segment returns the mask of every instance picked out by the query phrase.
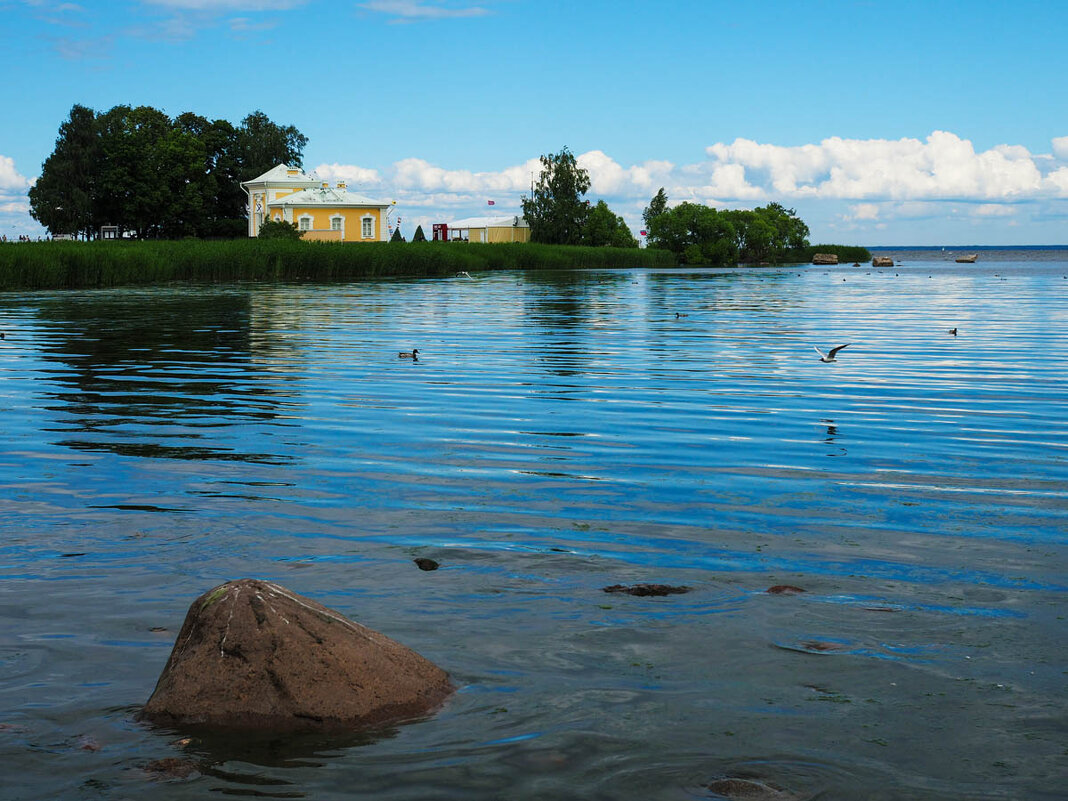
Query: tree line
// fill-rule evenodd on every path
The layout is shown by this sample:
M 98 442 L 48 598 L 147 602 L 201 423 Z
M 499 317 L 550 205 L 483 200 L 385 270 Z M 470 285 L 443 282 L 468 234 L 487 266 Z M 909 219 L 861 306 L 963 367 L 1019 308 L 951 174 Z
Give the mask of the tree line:
M 775 202 L 753 209 L 715 209 L 699 203 L 684 202 L 671 208 L 664 188 L 660 188 L 643 212 L 647 247 L 671 251 L 680 263 L 699 265 L 721 265 L 775 263 L 811 260 L 813 248 L 809 242 L 809 228 L 795 211 Z M 522 199 L 523 213 L 531 229 L 531 241 L 552 244 L 578 244 L 595 246 L 634 247 L 638 245 L 624 221 L 600 199 L 594 207 L 583 197 L 590 188 L 589 173 L 579 166 L 566 146 L 560 153 L 540 156 L 542 170 L 530 197 Z M 821 244 L 820 248 L 852 259 L 871 258 L 865 249 Z
M 173 118 L 153 107 L 120 105 L 100 113 L 76 104 L 60 127 L 55 148 L 42 166 L 41 175 L 29 193 L 31 215 L 52 233 L 94 238 L 103 225 L 117 225 L 121 234 L 142 238 L 233 238 L 247 235 L 247 197 L 239 182 L 251 180 L 282 162 L 300 168 L 307 139 L 295 126 L 274 124 L 261 110 L 251 113 L 236 126 L 223 119 L 211 120 L 188 111 Z

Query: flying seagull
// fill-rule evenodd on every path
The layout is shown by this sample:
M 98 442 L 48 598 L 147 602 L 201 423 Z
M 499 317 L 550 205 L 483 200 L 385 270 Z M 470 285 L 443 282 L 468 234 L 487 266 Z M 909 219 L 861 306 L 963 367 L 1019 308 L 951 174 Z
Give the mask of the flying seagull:
M 814 346 L 814 350 L 820 355 L 820 361 L 828 363 L 836 361 L 836 354 L 841 350 L 853 343 L 847 343 L 830 349 L 829 353 L 825 354 L 817 347 Z

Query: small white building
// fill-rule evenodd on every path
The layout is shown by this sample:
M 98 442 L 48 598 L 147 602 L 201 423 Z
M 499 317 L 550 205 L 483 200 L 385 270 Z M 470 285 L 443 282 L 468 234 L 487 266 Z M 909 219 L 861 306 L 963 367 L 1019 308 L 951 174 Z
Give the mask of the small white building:
M 447 223 L 445 238 L 449 241 L 463 241 L 484 243 L 529 242 L 530 230 L 525 218 L 518 216 L 488 216 L 467 218 Z M 440 230 L 439 226 L 435 226 L 435 230 Z

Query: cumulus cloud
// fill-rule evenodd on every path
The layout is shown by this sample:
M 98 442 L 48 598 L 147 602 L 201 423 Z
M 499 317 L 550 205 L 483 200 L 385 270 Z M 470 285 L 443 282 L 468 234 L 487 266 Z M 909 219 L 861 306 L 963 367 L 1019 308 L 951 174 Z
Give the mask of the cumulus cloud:
M 880 209 L 878 205 L 873 203 L 863 203 L 851 206 L 849 210 L 850 212 L 849 218 L 853 220 L 879 220 Z
M 432 0 L 370 0 L 360 4 L 361 8 L 393 17 L 392 22 L 412 22 L 436 19 L 484 16 L 491 12 L 480 6 L 463 5 L 459 6 L 443 4 Z
M 1052 146 L 1053 154 L 1058 158 L 1064 161 L 1068 161 L 1068 136 L 1053 138 L 1052 141 Z
M 722 188 L 733 189 L 737 197 L 755 196 L 793 198 L 878 199 L 915 199 L 922 198 L 983 200 L 995 200 L 1031 196 L 1057 188 L 1048 184 L 1031 153 L 1020 145 L 1001 145 L 978 153 L 971 142 L 950 132 L 936 131 L 923 140 L 913 138 L 856 140 L 832 137 L 815 144 L 787 147 L 740 138 L 730 144 L 716 143 L 705 151 L 717 168 L 732 167 L 744 169 L 744 175 L 735 174 Z
M 332 182 L 343 181 L 352 185 L 352 189 L 369 186 L 377 186 L 381 184 L 382 180 L 380 173 L 376 169 L 362 167 L 357 165 L 335 163 L 330 164 L 324 163 L 315 168 L 314 173 L 324 180 Z
M 30 187 L 32 182 L 18 172 L 13 158 L 0 154 L 0 194 L 7 195 L 26 192 Z

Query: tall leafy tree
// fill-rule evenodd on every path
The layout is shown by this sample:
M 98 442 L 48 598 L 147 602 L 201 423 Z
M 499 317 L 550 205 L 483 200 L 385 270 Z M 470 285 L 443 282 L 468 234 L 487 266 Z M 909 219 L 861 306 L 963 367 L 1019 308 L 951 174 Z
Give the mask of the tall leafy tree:
M 582 244 L 585 224 L 589 211 L 589 204 L 582 199 L 590 186 L 589 173 L 578 166 L 575 157 L 565 146 L 560 153 L 540 156 L 542 168 L 531 198 L 522 198 L 523 213 L 531 229 L 531 241 L 552 244 Z
M 92 109 L 74 104 L 67 119 L 61 125 L 54 150 L 42 166 L 41 175 L 29 192 L 30 214 L 53 234 L 76 234 L 90 236 L 94 230 L 93 201 L 95 193 L 95 170 L 98 160 L 98 140 L 95 114 Z
M 650 227 L 651 221 L 668 210 L 668 197 L 663 187 L 661 187 L 656 195 L 651 199 L 650 203 L 644 210 L 642 216 L 643 222 L 647 231 Z M 649 236 L 650 245 L 655 241 Z
M 412 242 L 423 242 L 427 241 L 421 225 L 418 225 L 413 235 Z
M 612 211 L 604 200 L 599 200 L 597 204 L 590 209 L 585 226 L 583 244 L 596 247 L 605 246 L 624 248 L 637 247 L 638 243 L 631 233 L 623 218 Z
M 241 180 L 247 181 L 264 173 L 281 163 L 298 168 L 302 168 L 303 150 L 309 140 L 293 125 L 284 126 L 274 123 L 261 111 L 257 110 L 245 117 L 238 130 L 238 147 L 241 165 Z

